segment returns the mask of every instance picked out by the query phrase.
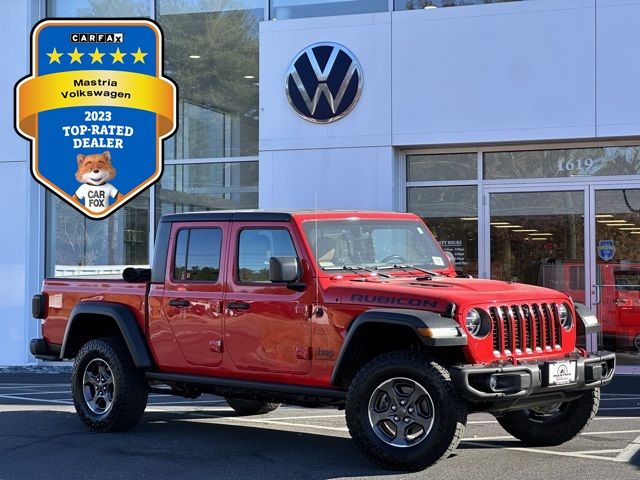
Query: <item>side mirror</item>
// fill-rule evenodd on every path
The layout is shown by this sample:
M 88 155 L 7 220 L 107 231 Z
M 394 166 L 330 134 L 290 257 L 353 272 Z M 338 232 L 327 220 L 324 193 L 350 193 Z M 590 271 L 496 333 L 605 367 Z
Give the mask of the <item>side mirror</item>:
M 452 266 L 453 265 L 455 268 L 456 262 L 455 256 L 452 252 L 448 251 L 445 251 L 445 253 L 447 256 Z
M 273 283 L 291 283 L 296 281 L 300 275 L 298 261 L 296 257 L 271 257 L 269 263 L 269 280 Z

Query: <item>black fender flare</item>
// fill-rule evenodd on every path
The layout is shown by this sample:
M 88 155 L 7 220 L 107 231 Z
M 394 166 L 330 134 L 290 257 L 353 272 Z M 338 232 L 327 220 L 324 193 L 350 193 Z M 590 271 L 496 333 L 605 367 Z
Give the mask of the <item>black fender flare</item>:
M 96 301 L 79 302 L 72 310 L 65 331 L 64 338 L 60 353 L 60 359 L 67 358 L 68 342 L 73 332 L 74 326 L 83 321 L 82 317 L 86 316 L 97 315 L 109 317 L 113 319 L 120 331 L 135 364 L 139 368 L 151 368 L 153 363 L 147 347 L 144 334 L 141 330 L 135 315 L 131 309 L 126 305 L 114 302 Z
M 372 323 L 379 323 L 409 327 L 416 331 L 417 337 L 421 339 L 424 345 L 428 347 L 442 347 L 467 346 L 467 336 L 458 322 L 451 318 L 445 317 L 439 313 L 430 311 L 407 309 L 369 309 L 358 316 L 347 326 L 347 333 L 335 363 L 331 379 L 331 385 L 335 384 L 351 343 L 358 329 L 364 325 Z M 417 328 L 456 328 L 457 334 L 453 336 L 433 338 L 421 335 L 417 332 Z

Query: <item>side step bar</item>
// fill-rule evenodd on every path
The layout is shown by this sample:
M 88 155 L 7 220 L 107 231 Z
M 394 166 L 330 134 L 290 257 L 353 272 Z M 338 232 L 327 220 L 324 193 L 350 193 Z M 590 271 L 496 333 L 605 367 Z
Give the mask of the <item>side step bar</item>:
M 239 391 L 262 396 L 289 398 L 304 400 L 305 398 L 324 399 L 332 403 L 336 401 L 340 402 L 346 400 L 346 391 L 313 387 L 254 381 L 238 380 L 226 378 L 156 372 L 146 372 L 145 375 L 148 380 L 170 383 L 182 383 L 199 385 L 215 393 Z

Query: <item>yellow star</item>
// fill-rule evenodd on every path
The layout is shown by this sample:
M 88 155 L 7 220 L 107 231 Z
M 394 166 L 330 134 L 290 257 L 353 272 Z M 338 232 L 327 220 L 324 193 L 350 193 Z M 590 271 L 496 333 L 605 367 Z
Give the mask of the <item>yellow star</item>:
M 74 52 L 66 54 L 69 55 L 71 58 L 71 62 L 69 63 L 75 63 L 73 62 L 81 63 L 81 57 L 85 54 L 83 53 L 79 53 L 76 47 L 74 50 Z
M 127 54 L 125 53 L 120 52 L 119 47 L 118 47 L 115 53 L 110 53 L 110 54 L 113 58 L 112 64 L 113 63 L 118 63 L 116 62 L 124 63 L 123 61 L 123 57 Z
M 64 54 L 62 53 L 57 52 L 56 47 L 55 49 L 54 47 L 53 52 L 45 54 L 50 57 L 50 64 L 55 62 L 59 64 L 61 63 L 60 61 L 60 57 Z
M 134 64 L 138 62 L 139 61 L 143 63 L 145 63 L 144 58 L 147 54 L 148 53 L 142 53 L 140 47 L 139 47 L 136 53 L 131 53 L 131 54 L 134 58 Z
M 102 64 L 102 57 L 106 54 L 104 53 L 100 53 L 98 49 L 99 48 L 96 48 L 94 53 L 89 53 L 89 55 L 92 59 L 92 64 L 97 62 Z

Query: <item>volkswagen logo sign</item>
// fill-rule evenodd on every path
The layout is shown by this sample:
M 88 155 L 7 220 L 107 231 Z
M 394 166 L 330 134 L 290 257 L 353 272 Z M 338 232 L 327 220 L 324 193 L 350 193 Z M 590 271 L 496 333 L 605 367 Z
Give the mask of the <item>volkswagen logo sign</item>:
M 344 117 L 354 108 L 358 101 L 362 91 L 363 79 L 362 69 L 357 59 L 348 49 L 341 45 L 329 42 L 312 44 L 297 54 L 290 66 L 286 77 L 285 88 L 289 102 L 298 115 L 307 120 L 314 123 L 324 124 L 334 122 Z

